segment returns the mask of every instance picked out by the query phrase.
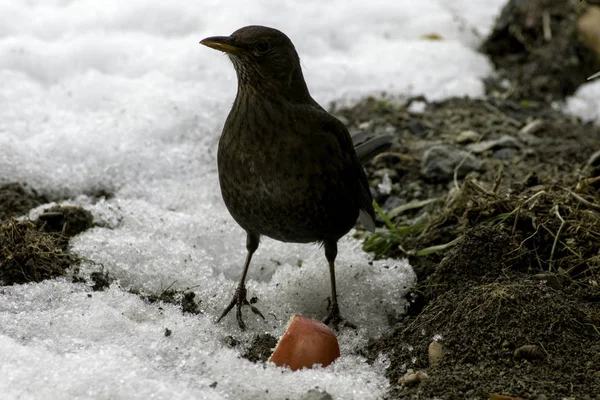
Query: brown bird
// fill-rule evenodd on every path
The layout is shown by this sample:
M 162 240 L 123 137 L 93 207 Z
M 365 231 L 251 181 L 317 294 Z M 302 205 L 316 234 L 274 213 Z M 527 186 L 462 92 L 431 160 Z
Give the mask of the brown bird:
M 264 318 L 258 309 L 248 302 L 245 281 L 251 259 L 258 246 L 262 235 L 284 242 L 308 243 L 315 242 L 322 244 L 329 264 L 331 284 L 331 300 L 325 322 L 338 326 L 343 320 L 338 306 L 335 276 L 335 262 L 338 240 L 352 228 L 359 217 L 365 228 L 374 230 L 374 210 L 366 176 L 360 162 L 366 161 L 389 147 L 390 137 L 369 138 L 362 135 L 357 136 L 356 151 L 350 134 L 342 122 L 328 113 L 311 97 L 303 76 L 298 55 L 293 44 L 286 35 L 276 29 L 259 26 L 247 26 L 236 31 L 230 36 L 209 37 L 199 43 L 226 53 L 234 65 L 238 81 L 237 95 L 223 129 L 218 148 L 218 166 L 220 186 L 225 204 L 235 220 L 247 233 L 247 254 L 240 282 L 231 301 L 218 320 L 226 316 L 235 306 L 238 323 L 241 329 L 245 329 L 241 311 L 243 305 L 249 306 L 254 313 Z

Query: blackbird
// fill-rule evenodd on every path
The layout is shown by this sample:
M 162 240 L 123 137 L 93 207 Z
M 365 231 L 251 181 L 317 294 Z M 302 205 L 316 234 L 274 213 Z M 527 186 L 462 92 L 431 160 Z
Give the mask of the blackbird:
M 315 242 L 322 244 L 329 264 L 331 285 L 331 299 L 324 322 L 336 327 L 343 322 L 338 305 L 335 277 L 335 262 L 338 240 L 350 230 L 359 218 L 366 229 L 374 231 L 374 210 L 366 176 L 361 164 L 387 148 L 391 142 L 389 137 L 368 138 L 363 134 L 356 136 L 356 145 L 344 124 L 326 111 L 311 97 L 303 76 L 298 55 L 290 39 L 279 30 L 261 26 L 247 26 L 236 31 L 229 36 L 210 37 L 202 40 L 201 44 L 226 53 L 232 62 L 236 72 L 238 82 L 237 95 L 223 128 L 218 147 L 218 168 L 220 187 L 225 204 L 233 218 L 246 232 L 247 255 L 239 284 L 232 299 L 218 320 L 226 316 L 235 306 L 238 325 L 245 330 L 241 309 L 245 305 L 264 319 L 259 310 L 248 302 L 245 281 L 251 259 L 263 235 L 284 242 L 306 243 Z

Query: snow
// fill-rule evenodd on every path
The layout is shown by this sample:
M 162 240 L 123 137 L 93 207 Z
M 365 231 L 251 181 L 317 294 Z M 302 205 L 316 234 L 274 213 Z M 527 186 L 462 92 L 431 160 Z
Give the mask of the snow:
M 578 116 L 585 120 L 600 123 L 600 78 L 594 78 L 587 83 L 579 87 L 572 97 L 567 100 L 565 108 L 565 111 Z
M 296 313 L 315 318 L 323 318 L 329 294 L 329 275 L 322 249 L 314 245 L 283 244 L 265 238 L 256 254 L 249 273 L 248 291 L 267 318 L 265 323 L 246 310 L 247 332 L 240 331 L 232 314 L 216 325 L 216 318 L 230 299 L 239 278 L 245 254 L 245 236 L 226 211 L 221 199 L 216 172 L 216 146 L 221 128 L 235 94 L 235 74 L 226 56 L 198 44 L 203 37 L 228 34 L 245 25 L 260 24 L 282 29 L 296 44 L 311 93 L 320 104 L 349 103 L 365 95 L 385 92 L 392 96 L 423 95 L 432 101 L 452 96 L 482 96 L 482 79 L 492 73 L 491 63 L 475 50 L 505 1 L 369 1 L 216 1 L 108 0 L 101 2 L 89 0 L 0 0 L 0 183 L 19 181 L 46 193 L 73 198 L 66 203 L 86 207 L 102 225 L 87 231 L 72 240 L 72 251 L 103 266 L 117 281 L 105 292 L 92 292 L 89 286 L 64 279 L 0 288 L 0 391 L 2 399 L 297 399 L 316 386 L 338 399 L 379 399 L 388 390 L 384 358 L 371 365 L 355 353 L 372 337 L 386 330 L 389 316 L 403 311 L 405 291 L 416 278 L 405 260 L 372 260 L 350 234 L 340 241 L 337 274 L 342 313 L 360 328 L 339 332 L 342 357 L 328 368 L 294 372 L 241 359 L 245 347 L 230 348 L 223 343 L 229 335 L 248 345 L 258 332 L 280 336 L 290 315 Z M 159 292 L 167 288 L 192 288 L 200 301 L 201 315 L 189 315 L 169 304 L 148 304 L 129 289 Z M 112 199 L 95 202 L 84 194 L 103 189 L 116 194 Z M 581 99 L 600 98 L 583 87 Z M 97 270 L 97 265 L 85 264 L 83 273 Z M 32 210 L 32 218 L 51 204 Z M 443 40 L 424 39 L 433 33 Z

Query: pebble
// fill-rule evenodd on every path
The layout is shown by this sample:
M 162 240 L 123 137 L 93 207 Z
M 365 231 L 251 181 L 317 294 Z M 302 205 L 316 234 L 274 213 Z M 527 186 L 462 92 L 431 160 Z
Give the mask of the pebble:
M 514 148 L 503 148 L 494 152 L 493 157 L 494 158 L 500 160 L 511 160 L 518 152 L 518 150 Z
M 509 148 L 514 148 L 519 149 L 524 146 L 518 140 L 511 136 L 504 135 L 499 138 L 492 140 L 488 140 L 477 143 L 474 143 L 467 146 L 467 149 L 477 154 L 482 153 L 488 150 L 494 149 Z
M 425 372 L 421 371 L 415 371 L 411 369 L 408 369 L 405 375 L 400 378 L 399 381 L 402 385 L 408 386 L 415 385 L 427 379 L 428 379 L 428 376 Z
M 438 341 L 433 340 L 429 345 L 428 349 L 429 365 L 432 366 L 438 364 L 443 358 L 446 352 L 444 346 Z
M 422 176 L 428 179 L 442 181 L 449 181 L 453 179 L 455 169 L 460 163 L 460 167 L 457 172 L 458 177 L 462 177 L 472 171 L 478 171 L 483 169 L 484 165 L 483 161 L 475 156 L 465 151 L 451 146 L 441 145 L 436 145 L 426 150 L 422 156 L 421 167 L 420 171 Z
M 455 142 L 461 144 L 472 143 L 478 141 L 480 137 L 480 134 L 475 131 L 471 130 L 467 130 L 460 132 L 456 138 L 455 137 Z
M 513 356 L 517 359 L 536 360 L 545 359 L 546 355 L 540 346 L 530 344 L 524 345 L 520 347 L 515 350 Z
M 402 205 L 406 204 L 406 201 L 397 196 L 389 196 L 386 200 L 382 207 L 384 211 L 388 212 Z

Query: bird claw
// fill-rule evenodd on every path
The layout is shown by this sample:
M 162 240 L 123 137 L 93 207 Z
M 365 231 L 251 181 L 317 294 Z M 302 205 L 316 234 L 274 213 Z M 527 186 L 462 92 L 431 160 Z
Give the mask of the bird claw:
M 218 319 L 217 323 L 221 321 L 233 308 L 235 305 L 236 309 L 236 318 L 239 326 L 241 330 L 245 330 L 247 325 L 243 322 L 242 313 L 242 306 L 249 306 L 251 310 L 254 314 L 259 315 L 264 320 L 266 319 L 261 312 L 247 300 L 246 295 L 247 292 L 245 286 L 239 285 L 236 290 L 234 296 L 229 304 Z
M 328 306 L 329 313 L 327 317 L 322 321 L 327 325 L 331 324 L 336 331 L 339 330 L 339 326 L 353 329 L 357 329 L 356 325 L 348 321 L 341 316 L 337 303 L 333 303 Z

